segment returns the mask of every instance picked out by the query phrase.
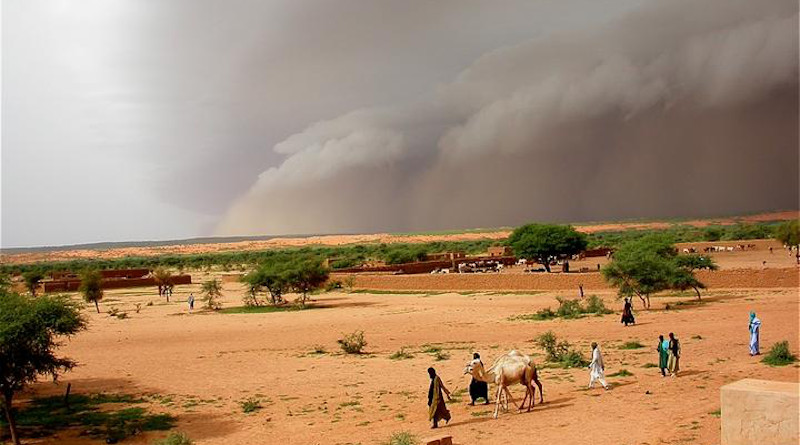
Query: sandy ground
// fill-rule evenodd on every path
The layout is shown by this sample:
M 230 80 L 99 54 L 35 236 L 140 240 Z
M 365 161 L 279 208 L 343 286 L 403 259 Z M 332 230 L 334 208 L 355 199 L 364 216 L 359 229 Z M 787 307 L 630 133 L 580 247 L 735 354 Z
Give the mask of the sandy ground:
M 510 318 L 556 304 L 555 296 L 571 296 L 575 292 L 547 291 L 518 294 L 471 293 L 392 294 L 329 293 L 315 297 L 318 309 L 270 314 L 188 314 L 184 298 L 199 285 L 181 286 L 169 304 L 160 300 L 153 289 L 110 290 L 100 309 L 132 310 L 134 303 L 156 302 L 122 321 L 86 308 L 91 327 L 67 343 L 62 352 L 81 363 L 58 384 L 42 383 L 35 387 L 36 395 L 61 393 L 70 381 L 73 393 L 103 391 L 166 396 L 173 402 L 151 404 L 152 411 L 176 414 L 179 429 L 201 444 L 375 444 L 384 442 L 392 432 L 405 430 L 425 438 L 430 432 L 426 416 L 427 366 L 435 366 L 452 392 L 464 391 L 469 381 L 461 372 L 473 351 L 481 352 L 486 362 L 513 348 L 532 354 L 540 366 L 546 402 L 529 413 L 504 412 L 498 420 L 491 419 L 489 406 L 466 407 L 467 395 L 450 405 L 454 420 L 440 432 L 452 435 L 458 444 L 559 443 L 634 444 L 720 443 L 719 387 L 744 377 L 796 382 L 800 380 L 798 365 L 772 369 L 748 355 L 747 313 L 755 309 L 763 321 L 762 346 L 766 350 L 776 341 L 788 339 L 795 354 L 798 350 L 798 288 L 746 289 L 711 288 L 703 305 L 668 311 L 660 310 L 665 303 L 692 299 L 674 296 L 654 298 L 654 311 L 637 311 L 637 325 L 626 328 L 619 323 L 619 315 L 550 321 L 515 321 Z M 586 391 L 587 369 L 548 369 L 532 339 L 549 329 L 573 343 L 588 357 L 590 341 L 600 342 L 609 375 L 626 368 L 633 376 L 608 378 L 614 389 Z M 672 331 L 683 341 L 682 376 L 664 380 L 657 369 L 642 366 L 657 361 L 654 349 L 657 336 Z M 368 343 L 363 357 L 340 354 L 335 340 L 354 330 L 364 330 Z M 243 290 L 238 283 L 225 283 L 225 306 L 239 306 Z M 81 444 L 96 443 L 66 432 L 38 443 Z M 251 395 L 263 399 L 264 409 L 245 415 L 237 403 Z M 426 344 L 439 344 L 450 357 L 440 361 L 421 351 Z M 150 433 L 127 440 L 129 444 L 148 444 L 165 433 Z M 610 290 L 590 291 L 604 298 L 617 312 L 621 306 Z M 415 356 L 409 360 L 392 360 L 389 355 L 404 347 Z M 620 350 L 620 344 L 635 339 L 647 346 L 641 350 Z M 521 387 L 512 389 L 516 397 L 524 394 Z M 328 352 L 312 354 L 318 345 Z
M 484 230 L 460 233 L 403 235 L 383 233 L 373 234 L 314 236 L 310 237 L 288 237 L 257 241 L 248 241 L 228 243 L 194 244 L 162 246 L 100 249 L 80 249 L 11 254 L 0 255 L 0 264 L 9 263 L 28 263 L 42 261 L 55 261 L 96 258 L 107 259 L 128 256 L 150 256 L 168 254 L 192 254 L 241 250 L 261 250 L 274 248 L 298 247 L 320 245 L 334 246 L 363 243 L 420 243 L 436 241 L 462 241 L 484 239 L 506 239 L 511 232 L 507 229 L 500 230 Z M 751 222 L 789 220 L 799 216 L 798 211 L 784 211 L 730 218 L 703 219 L 679 222 L 680 224 L 701 227 L 712 225 L 726 225 L 742 222 Z M 629 223 L 590 223 L 577 225 L 575 229 L 587 233 L 606 231 L 632 229 L 660 229 L 667 228 L 672 224 L 665 222 L 631 222 Z

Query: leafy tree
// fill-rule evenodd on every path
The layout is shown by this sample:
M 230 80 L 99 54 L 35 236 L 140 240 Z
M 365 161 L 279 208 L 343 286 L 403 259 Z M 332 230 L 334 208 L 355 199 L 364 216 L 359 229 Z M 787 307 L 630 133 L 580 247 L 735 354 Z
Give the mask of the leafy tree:
M 9 426 L 12 442 L 18 445 L 20 441 L 12 407 L 13 396 L 35 381 L 41 375 L 48 375 L 55 379 L 62 373 L 74 367 L 76 363 L 68 359 L 56 357 L 55 352 L 59 344 L 58 338 L 73 335 L 86 328 L 86 320 L 81 317 L 79 308 L 65 297 L 53 296 L 45 296 L 38 299 L 0 290 L 0 392 L 3 398 L 3 409 Z
M 221 283 L 219 279 L 212 279 L 204 282 L 201 288 L 201 293 L 205 294 L 206 309 L 219 310 L 221 307 L 221 303 L 217 299 L 222 296 L 222 287 Z
M 517 256 L 529 259 L 534 259 L 545 266 L 546 271 L 550 272 L 550 262 L 560 256 L 576 254 L 586 249 L 588 243 L 586 235 L 578 232 L 571 226 L 544 224 L 527 224 L 514 230 L 508 241 Z
M 255 296 L 259 292 L 261 288 L 266 288 L 270 296 L 270 300 L 272 304 L 279 304 L 283 303 L 282 295 L 291 288 L 289 280 L 289 262 L 285 259 L 270 259 L 264 263 L 257 269 L 248 274 L 243 277 L 243 281 L 248 284 L 250 294 Z M 254 303 L 258 304 L 257 297 Z
M 625 243 L 614 253 L 612 262 L 607 265 L 602 271 L 604 278 L 610 283 L 618 288 L 619 296 L 638 296 L 646 308 L 650 309 L 650 295 L 674 287 L 681 273 L 673 258 L 678 255 L 671 242 L 664 237 L 656 235 Z
M 153 276 L 158 287 L 159 296 L 166 296 L 167 302 L 169 302 L 169 291 L 173 285 L 172 281 L 172 274 L 169 270 L 164 267 L 158 267 L 153 270 Z
M 700 289 L 706 289 L 706 285 L 698 280 L 694 274 L 695 270 L 717 270 L 718 266 L 710 256 L 692 255 L 681 255 L 674 258 L 675 265 L 679 268 L 674 273 L 672 280 L 671 287 L 678 290 L 684 290 L 693 289 L 696 293 L 698 299 L 701 299 Z
M 90 269 L 85 271 L 81 275 L 81 281 L 79 289 L 87 303 L 94 303 L 96 307 L 97 313 L 100 313 L 98 303 L 103 297 L 104 293 L 102 287 L 102 274 L 97 270 Z
M 290 264 L 287 273 L 287 279 L 293 289 L 297 292 L 302 294 L 301 304 L 305 305 L 307 294 L 323 286 L 329 277 L 329 271 L 325 268 L 319 258 L 309 258 L 296 261 Z
M 784 244 L 784 245 L 793 247 L 797 250 L 796 257 L 797 264 L 800 264 L 800 222 L 797 220 L 793 220 L 782 223 L 775 231 L 775 238 Z
M 37 269 L 33 269 L 28 271 L 23 274 L 23 278 L 26 287 L 32 296 L 36 297 L 36 291 L 41 281 L 44 277 L 44 275 L 41 271 Z

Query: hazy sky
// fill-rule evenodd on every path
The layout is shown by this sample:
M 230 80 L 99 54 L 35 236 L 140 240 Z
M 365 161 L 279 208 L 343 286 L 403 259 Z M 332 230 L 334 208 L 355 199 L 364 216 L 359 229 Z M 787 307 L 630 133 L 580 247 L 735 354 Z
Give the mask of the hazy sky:
M 530 220 L 566 221 L 665 216 L 700 216 L 798 207 L 798 6 L 795 0 L 409 1 L 3 0 L 2 5 L 2 247 L 227 235 L 412 230 L 511 225 Z

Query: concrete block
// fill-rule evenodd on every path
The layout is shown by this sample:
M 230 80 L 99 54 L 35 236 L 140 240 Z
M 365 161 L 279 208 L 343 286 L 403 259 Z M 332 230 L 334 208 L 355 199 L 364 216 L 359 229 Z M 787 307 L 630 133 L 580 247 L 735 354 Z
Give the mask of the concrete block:
M 791 382 L 780 382 L 751 379 L 745 379 L 721 387 L 721 420 L 722 428 L 721 441 L 722 445 L 797 445 L 800 434 L 798 423 L 800 404 L 800 384 Z

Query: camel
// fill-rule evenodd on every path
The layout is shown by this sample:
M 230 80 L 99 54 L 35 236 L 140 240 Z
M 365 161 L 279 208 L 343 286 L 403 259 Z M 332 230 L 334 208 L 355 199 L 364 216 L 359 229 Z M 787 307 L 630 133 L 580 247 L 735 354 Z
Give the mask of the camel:
M 526 394 L 518 411 L 524 409 L 525 403 L 530 395 L 529 413 L 534 404 L 535 392 L 531 382 L 535 382 L 540 392 L 540 403 L 543 402 L 542 386 L 535 366 L 531 361 L 530 357 L 515 350 L 508 353 L 498 358 L 488 370 L 484 370 L 480 364 L 473 366 L 470 362 L 464 370 L 464 374 L 470 374 L 477 380 L 489 383 L 495 383 L 498 387 L 496 397 L 496 406 L 493 418 L 498 418 L 501 401 L 501 395 L 505 396 L 504 410 L 508 411 L 508 403 L 509 399 L 516 405 L 508 388 L 509 385 L 520 383 L 526 387 Z

